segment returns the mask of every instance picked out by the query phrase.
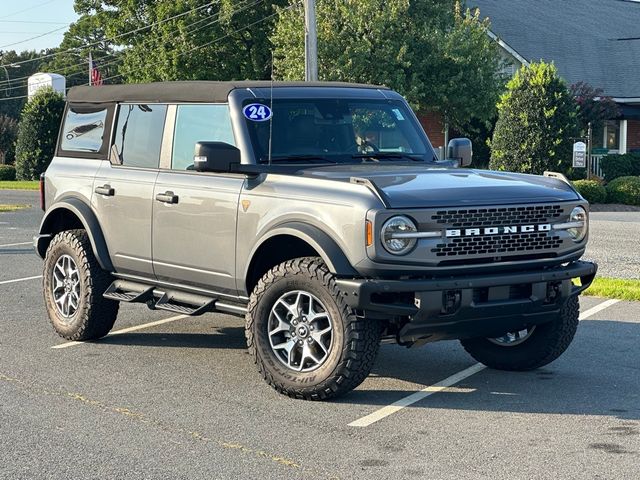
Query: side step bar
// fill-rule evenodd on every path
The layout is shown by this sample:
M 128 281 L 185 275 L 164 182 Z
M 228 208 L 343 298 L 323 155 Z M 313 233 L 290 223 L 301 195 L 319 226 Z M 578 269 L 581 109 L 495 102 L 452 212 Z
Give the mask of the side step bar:
M 107 289 L 103 295 L 104 298 L 118 301 L 136 303 L 144 303 L 153 298 L 153 292 L 154 288 L 149 286 L 123 280 L 115 280 Z
M 214 298 L 180 291 L 170 290 L 160 287 L 156 287 L 141 283 L 119 279 L 113 282 L 104 293 L 103 297 L 111 300 L 132 303 L 146 303 L 149 308 L 168 311 L 179 314 L 193 316 L 201 315 L 208 312 L 223 312 L 238 315 L 244 315 L 247 310 L 245 306 L 238 304 L 224 302 Z
M 155 309 L 164 310 L 185 315 L 196 316 L 213 310 L 215 306 L 216 300 L 206 297 L 189 294 L 173 292 L 165 292 L 160 299 L 155 302 Z

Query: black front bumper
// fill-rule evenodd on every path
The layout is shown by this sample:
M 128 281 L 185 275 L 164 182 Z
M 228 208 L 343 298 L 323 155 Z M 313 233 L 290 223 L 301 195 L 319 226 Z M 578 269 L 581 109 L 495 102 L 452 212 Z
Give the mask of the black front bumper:
M 562 307 L 570 297 L 577 295 L 591 284 L 597 270 L 597 264 L 577 260 L 566 265 L 542 270 L 463 277 L 397 280 L 351 279 L 338 279 L 337 283 L 347 304 L 357 310 L 378 318 L 390 318 L 404 317 L 409 322 L 403 322 L 397 338 L 404 342 L 411 342 L 426 338 L 435 339 L 468 338 L 479 336 L 498 336 L 508 331 L 546 322 L 557 318 Z M 575 285 L 571 279 L 580 278 L 580 285 Z

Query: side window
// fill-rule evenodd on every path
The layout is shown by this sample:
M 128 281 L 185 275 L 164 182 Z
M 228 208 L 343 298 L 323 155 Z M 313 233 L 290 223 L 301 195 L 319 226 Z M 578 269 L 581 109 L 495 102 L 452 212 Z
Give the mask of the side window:
M 102 147 L 107 115 L 107 108 L 103 108 L 93 111 L 89 111 L 85 109 L 79 109 L 71 105 L 68 109 L 64 122 L 62 139 L 60 149 L 71 152 L 85 152 L 96 153 L 100 151 Z
M 214 141 L 225 142 L 235 146 L 228 105 L 178 105 L 174 135 L 172 159 L 172 170 L 185 170 L 193 164 L 194 150 L 195 144 L 199 141 Z
M 114 143 L 121 164 L 125 166 L 148 168 L 158 168 L 167 106 L 155 104 L 121 104 L 119 108 L 118 118 L 114 138 Z

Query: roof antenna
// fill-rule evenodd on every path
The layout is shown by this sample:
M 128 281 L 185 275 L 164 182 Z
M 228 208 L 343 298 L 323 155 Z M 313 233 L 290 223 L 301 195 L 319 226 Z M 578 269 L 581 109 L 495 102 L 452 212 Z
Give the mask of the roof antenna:
M 272 160 L 272 148 L 273 114 L 274 114 L 273 109 L 273 96 L 274 74 L 274 51 L 272 50 L 271 76 L 270 93 L 270 106 L 271 116 L 269 122 L 269 131 L 268 154 L 268 165 L 271 166 Z

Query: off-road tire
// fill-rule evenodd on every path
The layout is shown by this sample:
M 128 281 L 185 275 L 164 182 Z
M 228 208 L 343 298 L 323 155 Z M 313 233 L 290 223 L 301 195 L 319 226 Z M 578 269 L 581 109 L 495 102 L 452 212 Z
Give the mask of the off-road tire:
M 101 268 L 93 252 L 88 234 L 85 230 L 69 230 L 58 233 L 52 240 L 46 252 L 43 271 L 43 287 L 45 304 L 50 321 L 57 333 L 62 337 L 68 340 L 81 341 L 97 339 L 106 335 L 112 328 L 116 319 L 119 307 L 119 302 L 106 299 L 102 295 L 113 280 L 112 276 Z M 52 290 L 52 276 L 57 260 L 64 255 L 69 255 L 75 262 L 79 272 L 80 284 L 80 297 L 77 310 L 69 319 L 65 319 L 59 312 L 54 300 Z
M 246 335 L 248 348 L 260 373 L 266 382 L 279 392 L 293 398 L 312 400 L 323 400 L 343 395 L 358 386 L 369 374 L 378 351 L 381 332 L 379 321 L 360 318 L 346 305 L 335 283 L 334 277 L 320 258 L 308 257 L 287 261 L 273 268 L 263 276 L 251 294 L 246 317 Z M 268 320 L 273 304 L 286 292 L 303 289 L 313 294 L 323 302 L 332 318 L 334 339 L 326 361 L 316 370 L 309 372 L 296 372 L 280 362 L 272 351 L 268 336 Z
M 509 346 L 498 345 L 484 338 L 477 338 L 461 340 L 462 345 L 469 354 L 479 362 L 491 368 L 510 371 L 526 371 L 536 369 L 550 363 L 556 359 L 567 349 L 574 337 L 579 321 L 579 304 L 577 296 L 573 296 L 562 307 L 558 318 L 546 323 L 537 325 L 529 338 L 517 345 Z

